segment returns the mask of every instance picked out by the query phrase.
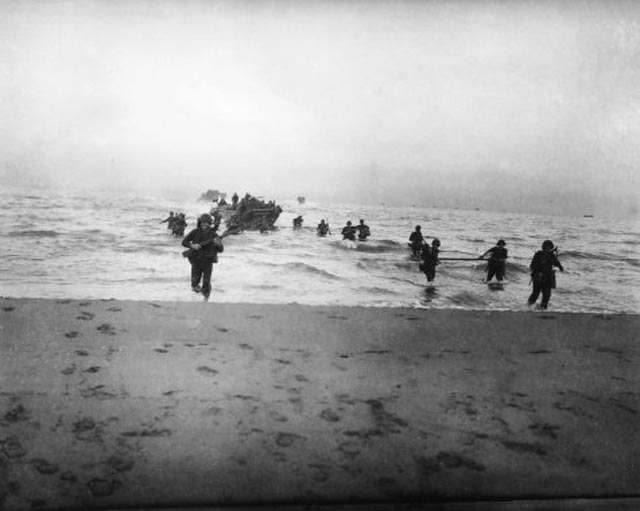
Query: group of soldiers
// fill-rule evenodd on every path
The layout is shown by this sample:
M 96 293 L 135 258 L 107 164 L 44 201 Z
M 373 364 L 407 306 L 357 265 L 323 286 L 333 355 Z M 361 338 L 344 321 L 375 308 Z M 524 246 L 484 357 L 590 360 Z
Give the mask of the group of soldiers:
M 533 288 L 527 302 L 529 306 L 534 306 L 541 294 L 542 298 L 539 308 L 546 309 L 550 299 L 552 291 L 556 286 L 554 266 L 564 271 L 563 267 L 558 258 L 557 249 L 551 240 L 545 240 L 540 250 L 535 253 L 529 266 Z M 409 238 L 409 243 L 413 256 L 422 260 L 418 268 L 425 273 L 428 282 L 433 282 L 436 272 L 436 266 L 440 264 L 439 252 L 441 244 L 439 240 L 434 238 L 430 246 L 425 240 L 421 230 L 421 226 L 417 225 Z M 495 276 L 499 284 L 503 282 L 506 272 L 506 262 L 508 255 L 505 241 L 501 238 L 495 245 L 476 259 L 487 261 L 487 273 L 486 282 L 490 283 Z
M 186 217 L 184 213 L 176 212 L 171 211 L 168 217 L 159 223 L 168 223 L 167 228 L 171 230 L 173 235 L 178 236 L 183 236 L 187 225 Z
M 356 241 L 356 239 L 360 241 L 366 241 L 371 234 L 369 226 L 365 224 L 364 219 L 360 219 L 359 225 L 354 226 L 351 221 L 347 221 L 341 232 L 343 240 Z M 328 223 L 323 218 L 316 228 L 317 235 L 323 237 L 332 234 Z M 293 219 L 293 225 L 294 229 L 298 229 L 302 227 L 303 219 L 302 214 Z
M 360 241 L 366 241 L 371 234 L 369 226 L 365 224 L 364 219 L 360 219 L 359 224 L 354 226 L 351 221 L 347 221 L 341 232 L 343 240 L 356 241 L 356 239 Z M 316 228 L 317 235 L 323 237 L 332 234 L 328 223 L 323 218 Z M 298 229 L 302 227 L 303 221 L 302 214 L 293 219 L 293 228 Z
M 227 233 L 221 237 L 216 234 L 221 218 L 213 218 L 207 213 L 198 218 L 197 228 L 190 232 L 182 243 L 188 249 L 184 255 L 189 258 L 192 265 L 192 288 L 208 297 L 210 290 L 211 266 L 217 259 L 217 253 L 223 250 L 221 240 Z M 539 308 L 547 309 L 552 290 L 556 287 L 555 267 L 565 271 L 558 259 L 557 249 L 551 240 L 545 240 L 540 250 L 535 253 L 530 264 L 532 292 L 528 299 L 528 306 L 534 306 L 541 294 L 542 298 Z M 409 244 L 413 257 L 420 261 L 419 268 L 425 275 L 428 283 L 434 282 L 436 274 L 436 268 L 443 259 L 439 258 L 441 241 L 434 237 L 429 245 L 421 231 L 421 226 L 417 225 L 409 237 Z M 500 285 L 505 278 L 508 253 L 505 240 L 501 239 L 495 245 L 477 258 L 465 259 L 461 260 L 487 260 L 486 282 L 490 284 L 494 277 Z M 366 241 L 371 234 L 369 226 L 365 224 L 364 219 L 360 219 L 359 224 L 355 226 L 348 220 L 341 232 L 343 240 L 356 241 Z M 183 236 L 187 222 L 184 214 L 171 212 L 168 218 L 161 222 L 167 222 L 174 235 Z M 323 218 L 316 228 L 317 236 L 325 236 L 331 232 L 328 224 Z M 301 214 L 293 220 L 293 228 L 302 228 L 303 218 Z M 207 250 L 199 251 L 203 246 L 207 246 Z

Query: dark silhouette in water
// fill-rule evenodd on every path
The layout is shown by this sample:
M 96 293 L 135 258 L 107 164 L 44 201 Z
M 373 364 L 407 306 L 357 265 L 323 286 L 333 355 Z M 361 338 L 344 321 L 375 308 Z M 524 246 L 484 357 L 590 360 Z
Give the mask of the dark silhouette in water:
M 540 309 L 546 309 L 552 293 L 552 289 L 556 288 L 556 281 L 554 267 L 558 267 L 561 271 L 565 271 L 557 257 L 557 249 L 551 240 L 545 240 L 542 245 L 542 250 L 536 252 L 534 255 L 530 265 L 531 275 L 531 281 L 533 285 L 533 290 L 528 299 L 528 305 L 531 306 L 535 304 L 541 292 L 542 298 L 540 305 Z

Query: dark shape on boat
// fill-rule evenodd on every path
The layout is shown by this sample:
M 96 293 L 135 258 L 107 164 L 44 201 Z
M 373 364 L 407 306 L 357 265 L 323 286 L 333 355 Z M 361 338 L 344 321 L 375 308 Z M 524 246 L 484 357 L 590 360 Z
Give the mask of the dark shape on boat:
M 236 205 L 219 202 L 217 206 L 211 209 L 212 216 L 220 221 L 224 221 L 227 229 L 235 232 L 239 232 L 243 230 L 258 230 L 262 232 L 276 229 L 274 225 L 283 209 L 273 201 L 264 201 L 247 193 Z
M 304 204 L 306 200 L 307 199 L 303 196 L 299 196 L 298 195 L 297 200 L 299 203 L 300 204 Z
M 226 197 L 226 193 L 224 193 L 214 189 L 214 190 L 209 189 L 201 195 L 198 200 L 202 201 L 215 202 L 223 201 Z

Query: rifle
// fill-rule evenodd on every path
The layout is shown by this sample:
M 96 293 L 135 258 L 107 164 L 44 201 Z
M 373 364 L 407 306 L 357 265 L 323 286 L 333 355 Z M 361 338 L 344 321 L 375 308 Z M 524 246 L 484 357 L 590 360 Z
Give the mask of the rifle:
M 237 234 L 240 232 L 238 229 L 228 229 L 219 236 L 220 240 L 228 236 L 228 235 Z M 182 256 L 185 258 L 189 257 L 200 249 L 190 248 L 182 252 Z M 211 239 L 204 242 L 200 244 L 200 248 L 207 246 L 217 241 L 218 237 L 215 237 Z
M 449 258 L 443 257 L 445 258 L 438 258 L 438 260 L 443 261 L 473 261 L 484 260 L 486 259 L 478 258 Z

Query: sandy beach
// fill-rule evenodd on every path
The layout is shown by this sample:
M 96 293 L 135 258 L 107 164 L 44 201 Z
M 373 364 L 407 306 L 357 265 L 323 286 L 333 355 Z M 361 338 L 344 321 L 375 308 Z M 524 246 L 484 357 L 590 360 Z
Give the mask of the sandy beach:
M 0 509 L 181 506 L 372 502 L 444 502 L 460 500 L 616 498 L 620 509 L 640 494 L 640 372 L 638 315 L 484 312 L 344 307 L 283 306 L 161 302 L 48 300 L 3 298 L 0 302 Z

